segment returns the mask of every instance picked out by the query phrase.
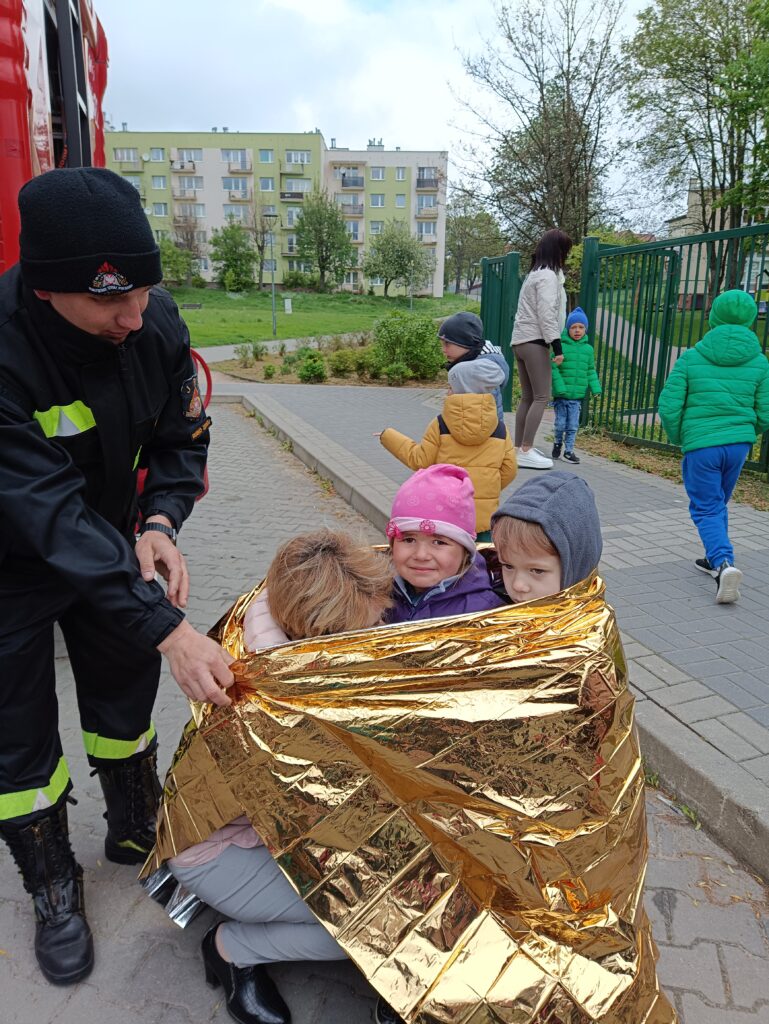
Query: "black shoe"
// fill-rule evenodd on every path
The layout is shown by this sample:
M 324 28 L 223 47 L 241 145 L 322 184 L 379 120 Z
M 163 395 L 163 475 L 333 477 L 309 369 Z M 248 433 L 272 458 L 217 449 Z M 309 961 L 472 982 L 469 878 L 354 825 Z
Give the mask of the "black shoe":
M 3 823 L 0 832 L 8 844 L 22 875 L 26 891 L 32 895 L 36 918 L 35 953 L 42 973 L 49 982 L 59 985 L 73 984 L 87 977 L 93 968 L 94 954 L 92 934 L 85 916 L 82 869 L 75 859 L 69 842 L 66 805 L 63 801 L 60 806 L 31 824 L 19 828 L 7 821 Z
M 580 463 L 580 458 L 572 451 L 566 451 L 563 456 L 564 460 L 570 463 L 575 465 Z
M 98 775 L 104 795 L 107 808 L 105 815 L 108 823 L 108 830 L 105 842 L 105 855 L 108 860 L 121 864 L 144 864 L 155 843 L 156 818 L 162 791 L 157 775 L 157 743 L 155 739 L 140 758 L 110 762 L 100 762 L 92 774 Z
M 220 983 L 224 989 L 227 1012 L 239 1024 L 290 1024 L 291 1016 L 288 1008 L 263 965 L 240 967 L 224 960 L 216 950 L 215 939 L 218 925 L 214 925 L 205 935 L 201 947 L 205 970 L 205 978 L 208 985 L 215 989 Z
M 400 1017 L 390 1005 L 380 996 L 377 1001 L 374 1017 L 376 1024 L 405 1024 L 404 1020 Z
M 724 604 L 729 604 L 734 603 L 739 599 L 740 595 L 739 587 L 743 577 L 743 573 L 734 566 L 725 561 L 720 567 L 716 576 L 717 588 L 717 603 Z
M 558 443 L 554 443 L 552 448 L 551 455 L 552 459 L 556 460 L 560 458 L 562 450 L 562 444 Z
M 719 570 L 712 565 L 707 558 L 696 559 L 694 564 L 696 568 L 708 574 L 714 578 L 718 577 Z

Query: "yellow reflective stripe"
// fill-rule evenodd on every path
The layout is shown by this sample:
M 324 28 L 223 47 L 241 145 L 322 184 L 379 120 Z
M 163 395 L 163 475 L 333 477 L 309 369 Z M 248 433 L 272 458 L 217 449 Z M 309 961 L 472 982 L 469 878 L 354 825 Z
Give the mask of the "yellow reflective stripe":
M 58 801 L 65 791 L 70 778 L 66 761 L 62 755 L 59 761 L 50 781 L 46 786 L 7 794 L 0 794 L 0 820 L 7 820 L 19 817 L 37 810 L 42 810 L 53 805 Z
M 137 451 L 135 459 L 132 467 L 132 471 L 136 469 L 138 465 L 142 449 L 142 446 L 140 445 Z
M 87 755 L 106 760 L 112 759 L 119 760 L 126 759 L 147 748 L 156 734 L 154 723 L 151 723 L 149 729 L 134 740 L 121 740 L 104 737 L 98 734 L 84 731 L 82 733 L 84 745 Z
M 94 416 L 90 408 L 79 400 L 64 406 L 54 406 L 44 411 L 35 411 L 32 416 L 39 422 L 44 433 L 47 438 L 63 436 L 69 436 L 87 431 L 96 425 Z

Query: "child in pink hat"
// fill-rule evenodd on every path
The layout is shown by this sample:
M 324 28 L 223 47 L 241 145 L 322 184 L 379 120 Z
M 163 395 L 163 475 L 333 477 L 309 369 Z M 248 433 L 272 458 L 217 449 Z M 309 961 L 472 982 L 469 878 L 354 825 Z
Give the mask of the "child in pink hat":
M 403 484 L 396 494 L 386 532 L 390 542 L 394 572 L 394 605 L 386 614 L 385 621 L 393 623 L 482 611 L 499 607 L 507 603 L 493 591 L 485 560 L 476 550 L 475 506 L 473 484 L 466 470 L 455 465 L 439 464 L 418 471 Z

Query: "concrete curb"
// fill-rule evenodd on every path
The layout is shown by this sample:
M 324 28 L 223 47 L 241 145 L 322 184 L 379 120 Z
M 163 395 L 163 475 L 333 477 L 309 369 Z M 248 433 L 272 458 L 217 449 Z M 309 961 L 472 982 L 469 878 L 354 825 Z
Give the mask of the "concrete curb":
M 665 790 L 696 813 L 706 830 L 737 858 L 764 878 L 769 878 L 769 790 L 750 774 L 647 696 L 639 694 L 636 716 L 642 748 L 649 767 L 657 773 Z M 340 496 L 384 533 L 393 497 L 397 489 L 396 483 L 266 396 L 252 397 L 231 394 L 213 396 L 213 402 L 237 403 L 253 414 L 280 439 L 291 443 L 293 453 L 310 469 L 329 481 Z M 623 633 L 632 639 L 632 633 L 623 629 Z

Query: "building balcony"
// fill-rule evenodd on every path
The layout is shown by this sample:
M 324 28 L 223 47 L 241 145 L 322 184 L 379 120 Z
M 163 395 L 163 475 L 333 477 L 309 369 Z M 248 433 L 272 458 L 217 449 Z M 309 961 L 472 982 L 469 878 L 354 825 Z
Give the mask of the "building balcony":
M 439 182 L 437 178 L 422 178 L 416 177 L 416 190 L 437 190 Z
M 249 202 L 252 197 L 252 192 L 249 188 L 245 190 L 235 190 L 228 193 L 230 202 Z
M 341 188 L 351 188 L 362 189 L 365 183 L 363 176 L 349 175 L 342 175 L 341 182 Z
M 285 245 L 285 243 L 281 251 L 281 255 L 289 257 L 297 257 L 299 254 L 299 250 L 297 246 Z
M 417 219 L 436 219 L 438 216 L 438 210 L 437 206 L 429 207 L 417 208 L 416 215 Z
M 364 241 L 364 235 L 362 231 L 356 235 L 350 235 L 349 240 L 351 243 L 356 245 L 360 244 L 362 245 Z
M 280 169 L 281 173 L 295 177 L 311 177 L 311 172 L 312 164 L 297 162 L 290 162 L 283 160 L 280 163 Z
M 134 171 L 142 171 L 143 167 L 142 161 L 137 159 L 138 160 L 122 160 L 118 162 L 120 170 L 125 172 Z
M 176 159 L 170 161 L 171 172 L 194 172 L 196 166 L 195 161 L 189 160 L 182 160 Z
M 172 195 L 173 199 L 183 200 L 184 199 L 196 199 L 198 194 L 198 190 L 187 188 L 172 188 Z
M 228 173 L 233 174 L 248 174 L 253 172 L 253 169 L 251 160 L 246 160 L 244 161 L 232 161 L 228 162 Z
M 300 191 L 299 192 L 293 191 L 280 191 L 280 199 L 290 201 L 300 201 L 304 199 L 307 193 Z
M 346 216 L 356 217 L 360 217 L 364 216 L 365 208 L 363 204 L 351 204 L 339 203 L 338 206 L 339 210 Z
M 437 235 L 418 235 L 419 239 L 423 244 L 430 245 L 437 245 Z

